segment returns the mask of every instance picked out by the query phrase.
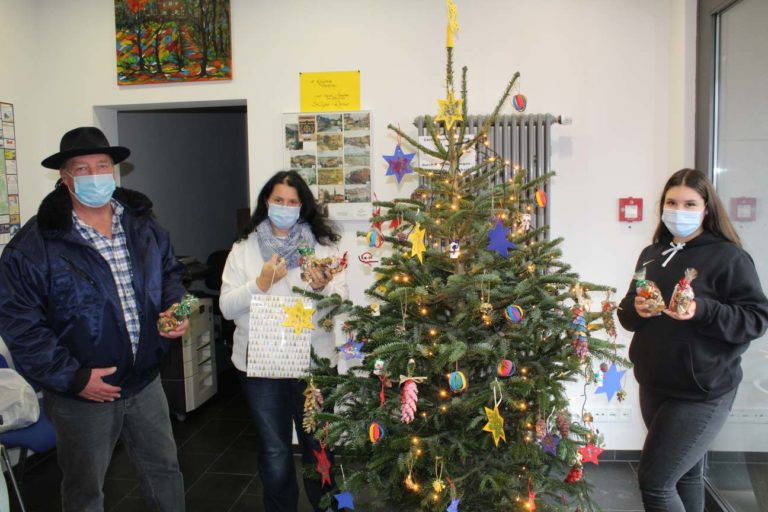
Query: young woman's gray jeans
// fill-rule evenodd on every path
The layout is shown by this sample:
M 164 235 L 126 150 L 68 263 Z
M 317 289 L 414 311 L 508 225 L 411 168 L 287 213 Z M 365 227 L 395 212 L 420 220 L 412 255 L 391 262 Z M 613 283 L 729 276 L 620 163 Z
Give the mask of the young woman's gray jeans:
M 122 440 L 129 456 L 136 468 L 148 507 L 152 511 L 183 512 L 185 508 L 183 478 L 179 468 L 176 446 L 172 432 L 167 401 L 158 377 L 135 396 L 106 403 L 80 401 L 45 392 L 43 402 L 46 413 L 55 427 L 57 439 L 57 459 L 63 474 L 61 489 L 63 512 L 102 512 L 104 508 L 103 486 L 106 472 L 118 439 Z
M 641 387 L 640 392 L 640 403 L 642 415 L 648 431 L 642 452 L 638 469 L 638 479 L 646 512 L 702 512 L 704 508 L 704 458 L 709 448 L 728 418 L 736 393 L 735 389 L 723 396 L 709 401 L 695 401 L 672 398 L 657 394 Z

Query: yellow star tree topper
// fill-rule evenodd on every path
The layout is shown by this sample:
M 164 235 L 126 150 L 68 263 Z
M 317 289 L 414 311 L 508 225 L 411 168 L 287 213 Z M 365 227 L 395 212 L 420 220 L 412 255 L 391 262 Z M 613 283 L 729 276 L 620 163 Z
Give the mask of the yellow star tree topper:
M 498 446 L 500 438 L 506 442 L 505 432 L 503 428 L 504 420 L 499 411 L 497 403 L 493 409 L 484 406 L 485 413 L 489 422 L 484 426 L 483 431 L 491 432 L 496 446 Z
M 414 228 L 413 232 L 409 236 L 409 240 L 412 245 L 412 247 L 410 255 L 418 257 L 420 263 L 423 263 L 423 254 L 426 249 L 424 242 L 424 240 L 426 229 L 421 228 L 419 223 L 417 223 Z
M 463 116 L 461 112 L 463 102 L 463 98 L 455 98 L 453 91 L 449 91 L 447 99 L 438 99 L 439 108 L 439 112 L 437 116 L 434 117 L 435 121 L 444 121 L 446 125 L 446 130 L 450 130 L 455 122 L 459 122 L 463 120 Z
M 300 335 L 304 328 L 311 330 L 315 328 L 314 324 L 311 321 L 311 317 L 315 310 L 314 308 L 305 308 L 302 300 L 297 300 L 292 307 L 282 306 L 287 316 L 282 325 L 285 327 L 292 327 L 296 336 Z

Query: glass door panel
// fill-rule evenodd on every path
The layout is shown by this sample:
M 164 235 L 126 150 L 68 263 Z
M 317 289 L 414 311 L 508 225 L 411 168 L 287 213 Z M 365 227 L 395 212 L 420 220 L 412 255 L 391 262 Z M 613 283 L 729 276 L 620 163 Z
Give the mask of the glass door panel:
M 717 15 L 715 24 L 716 54 L 713 154 L 714 178 L 718 191 L 747 250 L 753 256 L 764 291 L 768 285 L 768 158 L 768 0 L 741 0 Z M 743 357 L 742 366 L 744 375 L 731 416 L 709 454 L 708 477 L 711 484 L 732 509 L 741 512 L 768 512 L 768 336 L 753 342 Z

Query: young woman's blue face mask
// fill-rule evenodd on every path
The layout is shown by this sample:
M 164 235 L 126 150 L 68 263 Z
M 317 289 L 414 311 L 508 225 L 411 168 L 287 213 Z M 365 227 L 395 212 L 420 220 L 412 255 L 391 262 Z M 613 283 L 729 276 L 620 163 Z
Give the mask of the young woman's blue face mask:
M 662 220 L 664 224 L 673 236 L 680 238 L 685 238 L 691 235 L 702 225 L 703 219 L 703 211 L 689 211 L 663 208 Z
M 78 176 L 73 176 L 74 188 L 74 194 L 80 203 L 93 208 L 97 208 L 103 206 L 109 202 L 116 187 L 113 173 L 101 174 Z
M 279 229 L 289 229 L 297 223 L 300 217 L 301 206 L 286 206 L 269 203 L 268 212 L 268 216 L 271 222 Z

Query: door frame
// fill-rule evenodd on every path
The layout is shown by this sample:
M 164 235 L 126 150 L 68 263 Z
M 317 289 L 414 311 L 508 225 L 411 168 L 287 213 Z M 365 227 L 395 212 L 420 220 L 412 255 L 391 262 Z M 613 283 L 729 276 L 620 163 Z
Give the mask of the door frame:
M 717 148 L 717 141 L 715 135 L 717 124 L 717 103 L 719 64 L 717 57 L 719 50 L 719 20 L 722 13 L 742 0 L 698 0 L 697 26 L 696 81 L 695 151 L 695 164 L 696 168 L 708 174 L 715 185 L 717 177 L 714 172 L 714 165 Z

